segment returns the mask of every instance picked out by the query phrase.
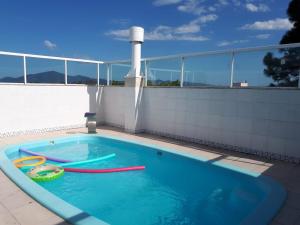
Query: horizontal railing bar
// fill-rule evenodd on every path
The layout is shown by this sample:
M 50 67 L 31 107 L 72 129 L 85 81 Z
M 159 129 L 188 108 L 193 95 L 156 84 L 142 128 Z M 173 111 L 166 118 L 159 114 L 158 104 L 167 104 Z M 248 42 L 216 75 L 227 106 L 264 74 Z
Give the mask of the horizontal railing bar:
M 124 64 L 120 63 L 113 63 L 114 66 L 117 66 L 129 68 L 132 66 L 130 64 L 126 64 L 122 63 Z
M 235 52 L 236 54 L 244 52 L 250 52 L 264 50 L 280 49 L 287 48 L 291 48 L 300 47 L 300 43 L 291 43 L 293 44 L 273 45 L 263 46 L 253 47 L 243 48 L 231 49 L 214 51 L 198 52 L 190 53 L 186 53 L 171 55 L 162 56 L 154 57 L 142 58 L 141 61 L 153 61 L 158 60 L 182 58 L 201 56 L 215 55 L 224 54 L 232 54 L 232 52 Z M 130 60 L 118 60 L 114 61 L 104 61 L 105 65 L 107 63 L 111 64 L 122 63 L 130 63 Z
M 105 62 L 101 61 L 92 60 L 82 59 L 74 58 L 60 57 L 52 56 L 38 55 L 32 54 L 18 53 L 10 52 L 0 51 L 0 55 L 13 56 L 25 57 L 34 58 L 46 59 L 59 60 L 65 61 L 65 60 L 69 61 L 80 62 L 98 64 L 102 64 Z
M 107 64 L 124 64 L 129 63 L 130 65 L 131 61 L 132 60 L 127 59 L 125 60 L 119 60 L 105 61 L 102 63 Z M 141 59 L 141 61 L 146 61 L 143 59 Z
M 175 69 L 171 69 L 157 68 L 151 67 L 147 69 L 150 70 L 165 72 L 168 72 L 181 73 L 181 70 L 180 69 L 176 70 Z M 191 72 L 189 71 L 184 71 L 187 72 Z

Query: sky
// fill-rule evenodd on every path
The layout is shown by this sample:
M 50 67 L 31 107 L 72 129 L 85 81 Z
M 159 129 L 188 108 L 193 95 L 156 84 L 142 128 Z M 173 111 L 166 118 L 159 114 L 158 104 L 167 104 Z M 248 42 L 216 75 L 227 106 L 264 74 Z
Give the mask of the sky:
M 131 26 L 142 26 L 145 30 L 145 41 L 142 47 L 142 56 L 146 57 L 191 52 L 216 50 L 278 44 L 282 36 L 292 25 L 287 18 L 286 11 L 289 1 L 285 0 L 125 0 L 111 0 L 107 1 L 91 0 L 80 1 L 68 0 L 18 0 L 0 0 L 0 51 L 7 51 L 91 59 L 110 60 L 130 58 L 131 47 L 127 40 L 128 30 Z

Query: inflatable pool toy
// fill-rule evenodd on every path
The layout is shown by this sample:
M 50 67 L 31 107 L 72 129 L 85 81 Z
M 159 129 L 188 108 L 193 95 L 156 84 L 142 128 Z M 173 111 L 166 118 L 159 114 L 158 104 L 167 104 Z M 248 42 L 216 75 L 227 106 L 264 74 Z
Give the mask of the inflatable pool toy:
M 74 168 L 64 168 L 65 171 L 68 172 L 88 173 L 103 173 L 120 172 L 126 171 L 139 170 L 144 170 L 145 168 L 145 166 L 134 166 L 130 167 L 118 168 L 100 169 L 92 169 Z
M 14 165 L 18 168 L 34 166 L 37 166 L 45 163 L 46 162 L 46 158 L 43 156 L 31 156 L 27 157 L 24 157 L 17 159 L 13 161 Z M 30 161 L 32 160 L 39 160 L 39 161 L 32 163 L 22 163 L 26 161 Z
M 41 165 L 31 169 L 27 174 L 31 179 L 38 182 L 45 181 L 50 181 L 56 179 L 60 177 L 64 174 L 64 169 L 61 167 L 49 164 L 47 165 Z
M 62 167 L 72 166 L 85 164 L 95 162 L 100 161 L 111 158 L 116 156 L 116 154 L 114 153 L 112 154 L 111 154 L 104 156 L 93 159 L 81 161 L 72 162 L 68 163 L 63 163 L 57 164 Z
M 71 162 L 71 160 L 60 159 L 58 158 L 47 156 L 39 153 L 33 152 L 23 148 L 19 148 L 19 151 L 23 152 L 30 155 L 37 156 L 42 156 L 46 158 L 48 160 L 50 160 L 56 162 L 64 163 Z

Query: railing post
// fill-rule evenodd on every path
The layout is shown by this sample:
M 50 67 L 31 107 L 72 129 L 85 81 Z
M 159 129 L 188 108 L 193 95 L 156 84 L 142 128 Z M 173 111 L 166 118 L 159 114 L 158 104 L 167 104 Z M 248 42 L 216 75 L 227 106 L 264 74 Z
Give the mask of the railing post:
M 183 87 L 184 79 L 184 57 L 182 57 L 181 60 L 181 67 L 180 82 L 180 87 Z
M 145 79 L 144 86 L 147 87 L 148 81 L 148 64 L 146 60 L 144 62 L 144 68 L 145 72 L 144 70 L 145 75 Z
M 110 84 L 110 64 L 106 64 L 107 68 L 107 75 L 106 73 L 107 81 L 107 86 L 111 85 Z
M 110 75 L 110 85 L 113 85 L 113 76 L 112 78 L 113 74 L 113 64 L 110 64 L 109 77 Z
M 98 62 L 97 65 L 97 85 L 99 88 L 100 82 L 100 68 L 98 67 L 100 67 Z
M 234 87 L 233 86 L 234 71 L 235 57 L 235 53 L 236 52 L 232 51 L 231 65 L 230 78 L 230 88 Z
M 24 54 L 23 59 L 23 65 L 24 79 L 24 84 L 27 84 L 27 68 L 26 61 L 26 57 Z
M 67 60 L 64 61 L 65 75 L 65 85 L 67 85 L 68 84 L 68 80 L 67 79 L 68 73 Z

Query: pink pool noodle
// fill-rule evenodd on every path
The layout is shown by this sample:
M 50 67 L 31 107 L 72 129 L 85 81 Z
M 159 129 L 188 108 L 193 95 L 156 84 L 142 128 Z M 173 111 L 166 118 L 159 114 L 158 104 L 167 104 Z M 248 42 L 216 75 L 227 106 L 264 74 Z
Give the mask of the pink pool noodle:
M 87 173 L 104 173 L 119 172 L 128 171 L 137 170 L 141 170 L 145 169 L 145 166 L 134 166 L 130 167 L 118 168 L 100 169 L 92 169 L 74 168 L 64 168 L 64 171 L 69 172 Z
M 30 155 L 37 156 L 42 156 L 46 158 L 47 160 L 51 160 L 51 161 L 64 163 L 69 162 L 73 162 L 70 160 L 60 159 L 58 158 L 47 156 L 39 153 L 33 152 L 23 148 L 20 148 L 19 151 L 26 153 Z

